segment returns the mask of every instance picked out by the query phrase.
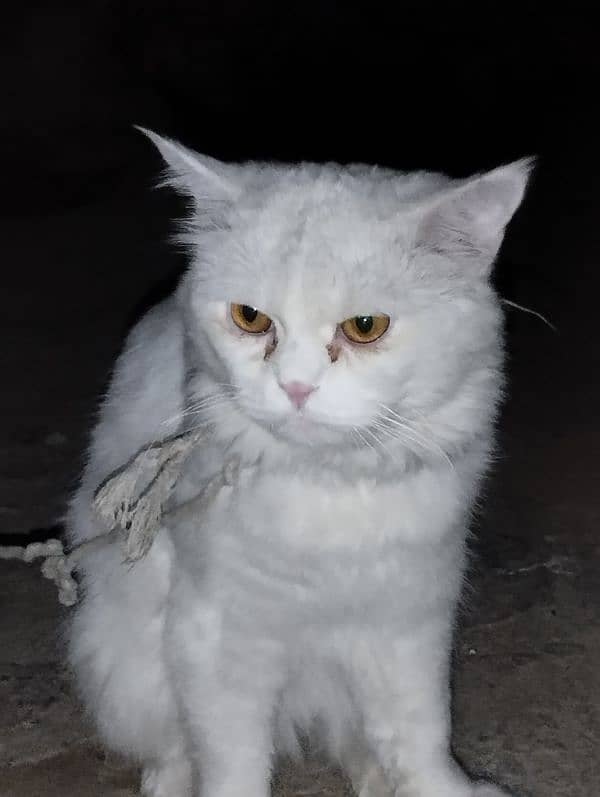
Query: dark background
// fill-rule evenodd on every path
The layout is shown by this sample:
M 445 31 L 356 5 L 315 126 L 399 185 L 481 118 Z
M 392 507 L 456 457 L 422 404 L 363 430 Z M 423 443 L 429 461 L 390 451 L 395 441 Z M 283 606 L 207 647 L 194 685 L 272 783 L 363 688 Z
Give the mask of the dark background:
M 11 215 L 55 213 L 111 196 L 125 185 L 148 186 L 159 164 L 150 147 L 131 127 L 135 123 L 156 129 L 216 157 L 231 159 L 327 160 L 376 162 L 402 169 L 427 168 L 462 176 L 525 155 L 538 155 L 538 167 L 526 207 L 515 225 L 527 240 L 510 259 L 530 277 L 543 257 L 569 238 L 571 249 L 564 261 L 546 262 L 536 284 L 535 308 L 555 314 L 554 297 L 576 304 L 575 283 L 596 278 L 579 263 L 582 244 L 595 226 L 591 206 L 599 170 L 596 113 L 600 56 L 590 3 L 540 11 L 535 5 L 494 2 L 485 4 L 286 2 L 156 2 L 86 2 L 75 5 L 25 2 L 4 21 L 3 72 L 6 84 L 2 105 L 3 211 Z M 514 299 L 517 276 L 503 258 L 497 271 Z
M 135 122 L 175 135 L 220 158 L 304 159 L 378 162 L 401 168 L 424 167 L 462 174 L 525 154 L 540 154 L 543 163 L 561 161 L 569 172 L 588 166 L 597 148 L 593 121 L 599 66 L 596 26 L 586 5 L 539 10 L 497 2 L 478 4 L 307 2 L 303 3 L 229 2 L 86 2 L 77 5 L 24 2 L 12 20 L 4 20 L 7 91 L 3 101 L 3 150 L 15 176 L 47 194 L 54 201 L 73 199 L 82 182 L 104 182 L 129 168 L 142 150 L 129 128 Z

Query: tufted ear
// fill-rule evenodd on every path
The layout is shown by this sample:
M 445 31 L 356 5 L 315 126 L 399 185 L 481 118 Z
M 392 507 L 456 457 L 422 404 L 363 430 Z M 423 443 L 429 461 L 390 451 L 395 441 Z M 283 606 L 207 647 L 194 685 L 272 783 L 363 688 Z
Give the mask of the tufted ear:
M 193 198 L 200 207 L 215 202 L 233 202 L 239 196 L 240 188 L 236 183 L 234 168 L 217 160 L 198 153 L 185 147 L 171 139 L 160 136 L 154 132 L 136 125 L 136 129 L 148 137 L 160 152 L 167 165 L 167 172 L 162 185 L 169 185 L 179 192 Z
M 496 169 L 483 175 L 472 178 L 457 187 L 448 189 L 434 199 L 424 212 L 420 220 L 417 232 L 417 246 L 443 254 L 458 263 L 475 264 L 480 274 L 487 277 L 503 240 L 505 228 L 522 201 L 534 160 L 527 158 Z

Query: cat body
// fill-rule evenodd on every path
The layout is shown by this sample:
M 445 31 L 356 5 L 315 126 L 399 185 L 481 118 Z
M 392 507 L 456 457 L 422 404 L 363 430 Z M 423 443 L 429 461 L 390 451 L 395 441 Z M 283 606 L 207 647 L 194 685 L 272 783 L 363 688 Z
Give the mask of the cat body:
M 72 540 L 81 541 L 102 532 L 89 507 L 95 486 L 147 442 L 205 424 L 210 437 L 188 458 L 171 503 L 184 506 L 233 458 L 239 465 L 239 478 L 222 488 L 201 516 L 185 511 L 163 528 L 147 556 L 130 569 L 122 567 L 119 546 L 90 554 L 84 564 L 85 597 L 72 622 L 71 657 L 84 698 L 107 744 L 137 759 L 143 766 L 142 791 L 152 797 L 267 797 L 274 752 L 298 752 L 298 734 L 314 732 L 348 773 L 359 797 L 500 797 L 497 786 L 471 783 L 450 756 L 449 666 L 454 620 L 465 568 L 467 527 L 480 480 L 488 465 L 502 377 L 501 313 L 487 278 L 505 226 L 521 200 L 529 167 L 522 162 L 470 181 L 455 182 L 434 174 L 401 175 L 368 167 L 223 165 L 150 134 L 171 166 L 171 181 L 195 200 L 194 223 L 187 236 L 193 247 L 193 261 L 176 294 L 153 310 L 134 329 L 121 356 L 93 438 L 89 462 L 69 515 Z

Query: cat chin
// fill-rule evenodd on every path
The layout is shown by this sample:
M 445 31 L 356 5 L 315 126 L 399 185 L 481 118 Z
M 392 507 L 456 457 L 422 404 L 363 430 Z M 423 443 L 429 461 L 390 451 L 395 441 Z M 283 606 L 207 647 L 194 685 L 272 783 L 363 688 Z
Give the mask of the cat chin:
M 266 423 L 259 421 L 260 425 L 267 429 L 276 439 L 290 444 L 311 447 L 325 446 L 329 447 L 334 446 L 344 447 L 351 444 L 348 427 L 338 427 L 320 422 L 299 413 L 287 417 L 276 422 Z

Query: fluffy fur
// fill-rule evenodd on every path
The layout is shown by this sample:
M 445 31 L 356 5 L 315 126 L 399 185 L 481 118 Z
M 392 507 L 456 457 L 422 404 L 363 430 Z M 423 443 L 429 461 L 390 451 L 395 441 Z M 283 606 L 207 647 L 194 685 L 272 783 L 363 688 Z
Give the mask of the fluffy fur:
M 169 165 L 169 181 L 193 199 L 195 213 L 184 235 L 192 250 L 191 265 L 175 296 L 152 310 L 132 332 L 121 355 L 93 437 L 88 465 L 71 509 L 69 528 L 74 543 L 101 532 L 89 509 L 94 487 L 145 443 L 200 424 L 210 424 L 212 439 L 191 457 L 176 490 L 178 503 L 197 493 L 228 457 L 236 455 L 242 464 L 240 485 L 225 488 L 205 515 L 163 530 L 147 557 L 129 570 L 121 566 L 119 549 L 89 555 L 84 568 L 85 598 L 73 620 L 70 655 L 86 702 L 107 745 L 135 757 L 143 766 L 142 793 L 154 797 L 267 797 L 273 753 L 298 749 L 297 733 L 315 731 L 349 773 L 359 797 L 497 797 L 505 793 L 493 785 L 472 783 L 450 757 L 449 663 L 454 618 L 464 572 L 466 528 L 477 488 L 488 462 L 501 383 L 501 312 L 488 278 L 506 225 L 522 199 L 530 164 L 523 161 L 463 182 L 430 173 L 402 174 L 366 166 L 221 164 L 148 132 Z M 359 346 L 345 340 L 338 326 L 346 317 L 389 314 L 391 327 L 377 343 Z M 274 321 L 263 336 L 243 334 L 231 321 L 230 302 L 258 307 Z M 316 388 L 299 411 L 280 385 L 296 381 Z

